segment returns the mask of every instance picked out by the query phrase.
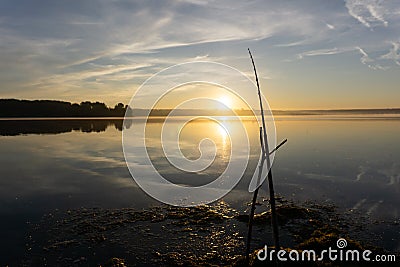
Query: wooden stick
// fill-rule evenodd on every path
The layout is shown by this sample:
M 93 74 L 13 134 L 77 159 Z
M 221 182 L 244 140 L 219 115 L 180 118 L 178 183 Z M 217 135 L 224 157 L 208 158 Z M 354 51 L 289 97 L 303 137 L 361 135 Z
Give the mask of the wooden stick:
M 287 139 L 286 139 L 282 141 L 277 147 L 272 150 L 269 154 L 270 155 L 275 152 L 283 145 L 287 142 Z
M 262 150 L 262 157 L 261 162 L 259 166 L 257 182 L 257 186 L 253 194 L 252 204 L 251 207 L 249 217 L 248 227 L 248 231 L 246 247 L 246 265 L 249 266 L 250 260 L 250 254 L 251 240 L 252 232 L 253 220 L 255 211 L 255 207 L 259 188 L 260 188 L 260 183 L 265 157 L 266 154 L 264 150 L 262 134 L 262 127 L 260 127 L 260 143 Z
M 255 76 L 258 92 L 259 103 L 261 112 L 263 136 L 261 136 L 261 145 L 263 153 L 262 161 L 263 163 L 265 159 L 267 163 L 268 173 L 268 180 L 270 197 L 271 213 L 271 219 L 275 249 L 278 250 L 280 249 L 278 227 L 276 215 L 276 209 L 274 188 L 271 168 L 271 164 L 270 160 L 269 155 L 266 155 L 266 151 L 270 152 L 269 151 L 267 135 L 265 123 L 265 120 L 262 99 L 261 94 L 258 77 L 254 60 L 251 53 L 250 49 L 248 49 L 249 54 L 251 59 Z M 253 196 L 253 200 L 257 198 L 258 190 L 255 190 Z M 253 220 L 253 218 L 249 218 L 249 222 Z M 254 210 L 251 215 L 254 216 Z M 251 239 L 251 232 L 250 237 Z
M 264 150 L 262 134 L 262 127 L 260 127 L 260 143 L 262 150 L 262 157 L 261 162 L 259 166 L 259 171 L 257 181 L 257 185 L 253 195 L 252 203 L 249 216 L 248 228 L 248 232 L 246 246 L 246 264 L 249 265 L 250 259 L 251 237 L 252 239 L 252 229 L 254 217 L 256 202 L 258 194 L 259 188 L 260 188 L 262 184 L 260 183 L 262 172 L 263 167 L 266 155 L 265 151 Z M 268 154 L 270 155 L 275 152 L 288 141 L 285 139 L 276 147 Z

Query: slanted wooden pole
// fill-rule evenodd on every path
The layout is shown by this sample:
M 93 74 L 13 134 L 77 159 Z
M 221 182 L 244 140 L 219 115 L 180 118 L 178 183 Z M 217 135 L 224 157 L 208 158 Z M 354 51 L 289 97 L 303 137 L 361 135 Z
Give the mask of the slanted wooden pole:
M 246 264 L 249 265 L 250 261 L 250 251 L 251 245 L 252 229 L 255 211 L 255 208 L 259 189 L 261 186 L 261 182 L 260 184 L 261 179 L 262 171 L 266 155 L 265 151 L 264 150 L 262 134 L 262 127 L 260 127 L 260 143 L 262 150 L 262 158 L 259 167 L 259 171 L 257 181 L 257 185 L 255 190 L 253 194 L 253 196 L 249 217 L 248 228 L 248 232 L 246 246 Z M 270 151 L 268 156 L 275 152 L 283 145 L 287 142 L 287 139 L 285 139 L 275 148 L 271 151 Z
M 261 162 L 259 166 L 257 182 L 257 186 L 254 192 L 253 191 L 253 196 L 252 203 L 249 216 L 248 229 L 247 241 L 246 246 L 246 264 L 249 265 L 250 259 L 250 254 L 251 240 L 252 232 L 253 220 L 255 211 L 255 207 L 259 188 L 260 188 L 260 184 L 263 166 L 264 164 L 265 158 L 266 152 L 265 154 L 264 148 L 262 134 L 262 127 L 260 127 L 260 143 L 262 151 L 262 157 Z
M 248 49 L 249 54 L 252 62 L 254 72 L 257 86 L 259 102 L 262 120 L 262 129 L 261 144 L 263 153 L 262 162 L 266 160 L 268 170 L 268 180 L 270 197 L 271 213 L 271 222 L 272 226 L 275 249 L 278 250 L 280 249 L 279 240 L 279 232 L 276 215 L 275 193 L 274 192 L 272 173 L 271 168 L 271 164 L 269 156 L 269 150 L 267 134 L 264 114 L 262 98 L 259 83 L 258 77 L 254 60 L 251 53 L 250 49 Z M 258 195 L 258 190 L 255 191 L 252 199 L 257 198 L 256 191 Z M 248 219 L 252 222 L 253 218 Z M 251 215 L 254 216 L 254 210 Z M 256 185 L 259 186 L 259 184 Z M 250 235 L 251 238 L 251 232 Z
M 270 197 L 271 215 L 271 222 L 273 230 L 273 235 L 275 248 L 276 250 L 280 250 L 279 237 L 279 232 L 277 219 L 276 210 L 275 196 L 273 182 L 272 174 L 272 170 L 270 169 L 268 173 L 268 180 Z

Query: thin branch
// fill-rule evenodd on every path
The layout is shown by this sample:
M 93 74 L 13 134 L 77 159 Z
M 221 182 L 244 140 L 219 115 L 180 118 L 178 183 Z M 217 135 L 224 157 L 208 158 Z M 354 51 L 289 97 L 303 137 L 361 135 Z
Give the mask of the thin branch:
M 264 150 L 262 134 L 262 127 L 260 127 L 260 144 L 262 148 L 262 157 L 261 162 L 259 166 L 259 169 L 257 181 L 257 186 L 253 194 L 252 204 L 251 207 L 249 216 L 248 231 L 246 246 L 246 262 L 249 266 L 250 256 L 251 241 L 252 235 L 252 231 L 254 216 L 257 197 L 259 189 L 261 186 L 260 180 L 261 180 L 262 171 L 265 159 L 266 154 Z M 269 156 L 270 155 L 275 152 L 288 141 L 286 139 L 283 141 L 276 147 L 271 151 L 269 152 Z
M 257 182 L 257 186 L 253 194 L 252 204 L 251 207 L 249 217 L 248 227 L 248 231 L 246 247 L 246 261 L 247 265 L 249 265 L 250 255 L 251 239 L 252 235 L 253 217 L 254 218 L 256 199 L 257 200 L 258 191 L 260 187 L 260 183 L 262 172 L 263 167 L 265 159 L 265 154 L 266 154 L 264 150 L 262 134 L 262 127 L 260 127 L 260 143 L 262 150 L 262 157 L 261 162 L 259 166 Z
M 256 200 L 257 198 L 260 180 L 261 178 L 262 168 L 265 160 L 267 162 L 268 174 L 268 180 L 270 197 L 271 213 L 271 222 L 273 230 L 273 234 L 275 249 L 280 250 L 278 227 L 276 215 L 275 195 L 274 191 L 270 159 L 269 155 L 266 155 L 267 151 L 269 151 L 268 144 L 267 134 L 266 129 L 262 98 L 259 83 L 258 77 L 254 60 L 251 53 L 250 49 L 248 49 L 249 54 L 251 59 L 255 75 L 258 93 L 259 103 L 261 112 L 262 122 L 262 127 L 260 127 L 260 143 L 262 150 L 262 158 L 261 163 L 259 167 L 259 174 L 257 183 L 257 187 L 253 194 L 253 199 L 249 217 L 249 227 L 247 244 L 246 249 L 246 260 L 247 266 L 249 263 L 251 234 Z M 285 143 L 288 140 L 284 140 L 280 145 L 271 152 L 272 153 Z
M 275 152 L 283 145 L 287 142 L 287 139 L 284 140 L 276 147 L 271 151 L 269 152 L 269 156 L 270 155 Z

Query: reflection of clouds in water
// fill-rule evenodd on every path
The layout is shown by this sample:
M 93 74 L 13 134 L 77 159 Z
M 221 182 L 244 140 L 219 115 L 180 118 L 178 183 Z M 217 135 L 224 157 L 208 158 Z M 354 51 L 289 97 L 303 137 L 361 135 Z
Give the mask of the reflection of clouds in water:
M 340 177 L 336 176 L 328 175 L 324 174 L 312 173 L 305 173 L 302 175 L 308 179 L 319 180 L 325 180 L 336 181 L 334 180 Z
M 363 165 L 359 167 L 359 172 L 356 177 L 355 182 L 370 182 L 388 186 L 394 186 L 398 191 L 400 184 L 400 168 L 398 163 L 392 163 L 391 167 L 386 168 L 379 166 L 374 166 L 372 165 L 367 167 Z
M 112 169 L 113 175 L 104 173 L 104 169 L 101 169 L 101 171 L 97 171 L 86 169 L 80 169 L 76 168 L 75 171 L 79 172 L 85 176 L 88 177 L 97 177 L 101 178 L 103 184 L 104 183 L 112 184 L 119 187 L 137 187 L 137 185 L 133 183 L 131 178 L 124 175 L 126 177 L 121 177 L 118 173 L 114 168 Z M 121 172 L 121 174 L 123 173 L 125 172 Z M 117 174 L 114 173 L 117 172 Z
M 400 168 L 398 163 L 393 163 L 391 167 L 391 168 L 380 170 L 378 171 L 381 173 L 387 176 L 389 181 L 387 184 L 388 185 L 399 185 L 400 183 Z
M 65 157 L 69 157 L 74 159 L 78 161 L 83 161 L 93 163 L 98 166 L 98 164 L 102 164 L 102 166 L 107 166 L 107 168 L 112 168 L 125 167 L 126 165 L 125 161 L 122 160 L 124 159 L 119 159 L 111 158 L 104 156 L 99 156 L 83 155 L 79 157 L 75 157 L 77 156 L 73 154 L 66 154 L 62 156 Z
M 368 199 L 363 198 L 365 199 L 362 199 L 355 204 L 351 209 L 352 210 L 356 210 L 360 208 L 367 200 Z
M 357 174 L 356 179 L 355 181 L 357 182 L 361 180 L 362 177 L 365 173 L 365 168 L 362 166 L 360 166 L 360 173 Z
M 350 211 L 354 211 L 358 210 L 365 211 L 365 215 L 371 216 L 376 214 L 380 212 L 385 207 L 381 205 L 386 201 L 382 200 L 369 200 L 365 198 L 364 198 L 360 200 L 350 209 Z M 398 214 L 398 210 L 396 209 L 392 209 L 391 211 L 387 211 L 385 212 L 390 213 L 396 218 Z
M 398 218 L 400 211 L 398 205 L 399 200 L 398 187 L 396 187 L 390 182 L 393 176 L 398 177 L 397 165 L 393 164 L 387 169 L 383 168 L 382 164 L 386 165 L 386 162 L 377 162 L 373 164 L 381 168 L 364 167 L 368 165 L 361 165 L 358 169 L 353 171 L 349 170 L 342 172 L 341 168 L 334 174 L 335 169 L 326 169 L 324 173 L 310 172 L 313 168 L 312 164 L 302 166 L 302 169 L 298 170 L 293 169 L 287 164 L 284 166 L 275 166 L 274 170 L 275 176 L 280 177 L 277 181 L 277 191 L 282 194 L 287 196 L 291 195 L 297 199 L 319 199 L 322 201 L 331 201 L 342 208 L 350 210 L 357 210 L 373 218 Z M 353 177 L 357 177 L 358 175 L 359 179 Z
M 9 162 L 2 160 L 1 177 L 9 178 L 0 180 L 0 188 L 1 198 L 14 198 L 14 196 L 34 197 L 42 195 L 58 195 L 87 193 L 106 190 L 113 188 L 132 187 L 134 184 L 127 170 L 120 146 L 120 131 L 110 128 L 105 132 L 99 133 L 98 135 L 76 132 L 53 135 L 49 138 L 38 135 L 19 136 L 10 138 L 3 138 L 0 152 Z M 17 166 L 7 168 L 4 166 Z
M 397 218 L 399 215 L 398 203 L 399 199 L 398 193 L 400 190 L 400 171 L 398 163 L 393 163 L 386 168 L 384 167 L 391 163 L 384 162 L 379 165 L 378 162 L 370 163 L 369 166 L 361 165 L 359 168 L 359 172 L 356 177 L 357 177 L 354 181 L 359 184 L 364 184 L 363 188 L 368 188 L 368 199 L 364 198 L 357 202 L 352 209 L 355 210 L 359 209 L 365 211 L 368 216 L 374 216 L 378 217 L 385 213 Z
M 348 136 L 378 135 L 374 128 L 365 129 L 361 127 L 362 133 L 355 129 L 352 133 L 345 132 L 349 124 L 338 122 L 317 122 L 318 128 L 311 128 L 316 122 L 310 121 L 301 123 L 284 121 L 281 125 L 282 136 L 288 137 L 290 143 L 277 153 L 279 159 L 274 166 L 274 173 L 276 177 L 277 193 L 298 199 L 320 199 L 324 201 L 330 199 L 341 207 L 358 209 L 363 212 L 370 210 L 373 217 L 384 213 L 398 217 L 400 167 L 398 163 L 393 162 L 398 154 L 398 148 L 392 145 L 397 135 L 379 138 L 379 142 L 372 143 L 373 147 L 366 147 L 363 142 L 356 142 Z M 91 134 L 75 132 L 48 136 L 34 135 L 11 137 L 1 137 L 1 151 L 2 166 L 13 166 L 0 169 L 0 188 L 1 198 L 13 198 L 27 194 L 36 195 L 47 193 L 62 194 L 66 193 L 105 192 L 116 195 L 120 192 L 111 189 L 125 187 L 129 189 L 136 186 L 130 177 L 124 161 L 121 149 L 121 132 L 110 127 L 104 132 Z M 318 153 L 308 150 L 310 136 L 301 136 L 301 130 L 309 129 L 322 130 L 313 140 L 319 149 L 331 153 Z M 235 195 L 228 196 L 233 200 L 248 195 L 246 181 L 236 187 Z M 138 170 L 145 168 L 140 155 L 131 154 L 133 167 Z M 327 124 L 335 134 L 329 135 L 318 126 Z M 382 139 L 390 143 L 381 153 Z M 131 192 L 140 196 L 145 194 L 138 189 Z M 393 122 L 378 128 L 391 129 Z M 349 143 L 337 146 L 338 141 L 345 142 L 349 139 Z M 254 142 L 259 147 L 257 134 Z M 342 136 L 333 131 L 338 128 Z M 351 155 L 345 160 L 342 155 Z M 184 177 L 176 182 L 185 182 Z M 234 127 L 227 122 L 227 127 Z M 139 144 L 128 144 L 135 147 Z M 366 121 L 359 124 L 366 125 Z M 176 172 L 170 174 L 176 176 Z M 377 208 L 371 209 L 377 204 Z M 372 160 L 371 155 L 376 157 Z M 169 167 L 165 166 L 167 172 Z
M 382 200 L 380 200 L 374 204 L 368 209 L 367 214 L 368 215 L 372 215 L 383 202 L 384 204 L 384 201 Z

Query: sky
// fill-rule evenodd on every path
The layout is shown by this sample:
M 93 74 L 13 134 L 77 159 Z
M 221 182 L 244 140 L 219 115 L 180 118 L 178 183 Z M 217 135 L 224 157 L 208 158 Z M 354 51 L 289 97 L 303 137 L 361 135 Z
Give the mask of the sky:
M 247 52 L 248 47 L 252 50 L 257 66 L 262 90 L 272 109 L 388 108 L 400 107 L 400 2 L 396 0 L 302 0 L 273 1 L 257 0 L 252 1 L 212 0 L 154 0 L 132 1 L 125 0 L 73 1 L 45 0 L 0 0 L 0 98 L 39 99 L 52 99 L 76 102 L 87 101 L 100 101 L 112 106 L 119 102 L 128 103 L 143 82 L 158 72 L 171 65 L 199 60 L 223 63 L 239 70 L 253 79 L 252 67 Z

